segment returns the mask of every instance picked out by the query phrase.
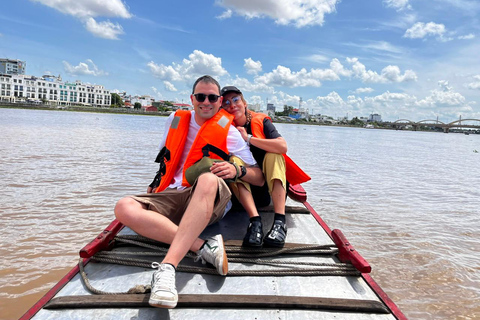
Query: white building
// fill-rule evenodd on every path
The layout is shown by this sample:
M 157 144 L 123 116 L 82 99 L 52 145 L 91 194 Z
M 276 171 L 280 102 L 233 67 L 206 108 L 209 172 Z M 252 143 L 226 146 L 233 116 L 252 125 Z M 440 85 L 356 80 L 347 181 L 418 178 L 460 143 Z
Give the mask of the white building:
M 140 103 L 142 107 L 152 106 L 155 100 L 153 97 L 146 95 L 142 96 L 135 96 L 130 99 L 130 103 L 134 106 L 136 102 Z
M 0 59 L 0 74 L 5 74 L 9 75 L 18 74 L 25 74 L 26 63 L 25 61 L 9 59 Z
M 57 77 L 49 75 L 45 75 L 39 78 L 34 76 L 22 75 L 14 75 L 0 74 L 0 100 L 12 102 L 36 102 L 45 101 L 51 104 L 62 105 L 89 105 L 99 107 L 111 106 L 111 96 L 110 91 L 105 89 L 103 85 L 93 85 L 82 82 L 78 80 L 73 83 L 63 82 L 60 76 Z

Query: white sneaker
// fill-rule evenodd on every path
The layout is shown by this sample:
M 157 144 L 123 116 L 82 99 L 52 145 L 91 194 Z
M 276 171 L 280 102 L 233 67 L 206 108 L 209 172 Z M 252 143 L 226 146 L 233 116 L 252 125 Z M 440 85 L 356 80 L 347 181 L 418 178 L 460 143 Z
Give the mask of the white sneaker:
M 226 275 L 228 272 L 228 262 L 224 244 L 222 235 L 219 234 L 213 237 L 207 239 L 205 244 L 201 250 L 197 251 L 197 256 L 194 261 L 201 259 L 203 264 L 207 262 L 215 266 L 217 270 L 220 275 Z
M 160 264 L 155 261 L 152 265 L 152 268 L 158 268 L 158 271 L 154 272 L 152 276 L 151 290 L 151 294 L 149 300 L 149 305 L 154 307 L 167 308 L 174 308 L 177 304 L 178 300 L 178 296 L 175 284 L 175 269 L 172 265 L 168 264 Z

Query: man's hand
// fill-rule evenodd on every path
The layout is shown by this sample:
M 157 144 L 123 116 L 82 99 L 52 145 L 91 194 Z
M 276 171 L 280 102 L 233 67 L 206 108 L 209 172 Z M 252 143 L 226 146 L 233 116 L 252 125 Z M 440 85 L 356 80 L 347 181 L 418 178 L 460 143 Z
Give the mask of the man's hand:
M 147 193 L 152 193 L 153 189 L 153 188 L 149 186 L 147 189 Z
M 220 162 L 214 162 L 210 169 L 211 172 L 220 178 L 225 179 L 235 179 L 237 172 L 236 167 L 232 164 L 228 162 L 224 161 Z

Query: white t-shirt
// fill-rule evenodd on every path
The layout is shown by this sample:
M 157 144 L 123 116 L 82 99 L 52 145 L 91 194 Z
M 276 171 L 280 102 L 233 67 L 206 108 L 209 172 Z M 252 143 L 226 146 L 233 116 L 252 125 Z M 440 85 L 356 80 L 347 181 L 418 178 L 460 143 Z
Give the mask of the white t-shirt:
M 248 146 L 237 129 L 231 124 L 227 137 L 227 149 L 229 153 L 240 158 L 248 165 L 256 165 L 256 162 Z M 196 123 L 195 118 L 195 112 L 191 111 L 192 115 L 191 115 L 189 131 L 185 144 L 184 150 L 190 150 L 191 147 L 201 126 Z M 188 155 L 188 152 L 183 152 L 179 165 L 174 176 L 174 182 L 167 187 L 169 188 L 185 189 L 182 185 L 183 173 L 183 167 Z M 165 145 L 166 139 L 172 121 L 174 117 L 174 111 L 168 118 L 165 127 L 163 138 L 160 144 L 160 151 Z

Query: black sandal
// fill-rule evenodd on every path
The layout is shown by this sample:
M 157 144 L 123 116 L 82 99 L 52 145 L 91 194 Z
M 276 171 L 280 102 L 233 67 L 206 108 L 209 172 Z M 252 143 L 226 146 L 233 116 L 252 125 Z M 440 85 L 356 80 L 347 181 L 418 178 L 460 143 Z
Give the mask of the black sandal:
M 245 236 L 243 240 L 243 246 L 254 247 L 260 247 L 262 246 L 263 238 L 263 228 L 261 220 L 255 220 L 251 222 L 250 222 Z
M 265 246 L 274 247 L 278 247 L 280 248 L 284 246 L 286 238 L 287 232 L 287 226 L 283 222 L 279 220 L 275 220 L 270 231 L 268 232 L 266 238 L 265 236 L 264 242 Z

